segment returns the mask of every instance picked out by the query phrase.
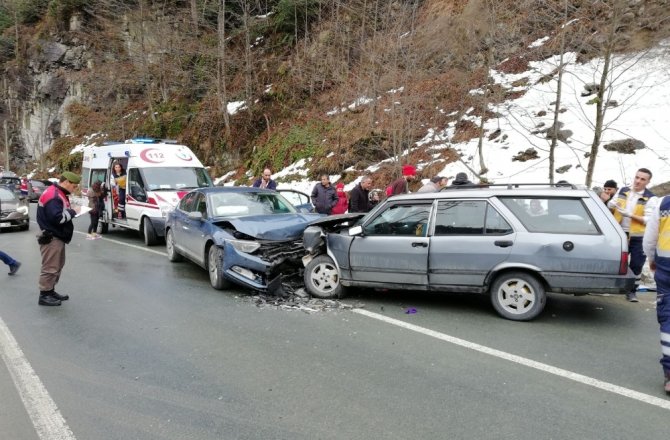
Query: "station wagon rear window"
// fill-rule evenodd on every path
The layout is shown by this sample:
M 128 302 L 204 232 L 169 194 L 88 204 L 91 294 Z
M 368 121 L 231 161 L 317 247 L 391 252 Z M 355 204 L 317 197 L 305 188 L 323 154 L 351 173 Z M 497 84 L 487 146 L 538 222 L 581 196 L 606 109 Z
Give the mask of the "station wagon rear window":
M 545 198 L 523 197 L 499 197 L 500 201 L 509 209 L 510 209 L 529 232 L 583 234 L 599 234 L 599 231 L 581 199 L 575 198 Z

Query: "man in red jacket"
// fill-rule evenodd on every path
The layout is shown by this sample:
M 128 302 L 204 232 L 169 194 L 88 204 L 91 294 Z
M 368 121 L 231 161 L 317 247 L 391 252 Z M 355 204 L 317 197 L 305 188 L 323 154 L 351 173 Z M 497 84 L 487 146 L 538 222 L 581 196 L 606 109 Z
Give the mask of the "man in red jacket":
M 412 165 L 404 165 L 402 168 L 402 176 L 393 182 L 390 186 L 391 190 L 390 195 L 404 194 L 409 192 L 409 182 L 414 180 L 416 177 L 416 168 Z

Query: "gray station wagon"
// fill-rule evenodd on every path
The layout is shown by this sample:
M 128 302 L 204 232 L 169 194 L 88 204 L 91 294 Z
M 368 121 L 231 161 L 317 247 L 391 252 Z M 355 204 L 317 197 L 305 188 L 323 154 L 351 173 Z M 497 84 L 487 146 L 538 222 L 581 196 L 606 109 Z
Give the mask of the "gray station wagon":
M 446 188 L 440 192 L 409 194 L 389 198 L 366 215 L 355 214 L 326 217 L 305 229 L 303 242 L 308 254 L 302 259 L 305 266 L 304 279 L 307 290 L 315 297 L 326 298 L 341 297 L 349 286 L 429 291 L 488 293 L 496 311 L 505 318 L 522 321 L 533 319 L 540 314 L 546 304 L 546 292 L 573 294 L 600 293 L 622 294 L 633 288 L 634 276 L 628 267 L 628 251 L 626 235 L 607 208 L 593 192 L 573 186 L 517 184 L 457 189 Z

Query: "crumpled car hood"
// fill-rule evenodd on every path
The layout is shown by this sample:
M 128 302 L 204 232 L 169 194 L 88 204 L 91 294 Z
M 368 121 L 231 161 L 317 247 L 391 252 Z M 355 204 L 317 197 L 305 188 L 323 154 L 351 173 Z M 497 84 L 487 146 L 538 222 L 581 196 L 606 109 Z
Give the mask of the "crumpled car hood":
M 231 224 L 238 231 L 262 240 L 286 240 L 301 237 L 304 230 L 311 223 L 323 217 L 321 214 L 276 214 L 272 215 L 260 215 L 220 219 Z

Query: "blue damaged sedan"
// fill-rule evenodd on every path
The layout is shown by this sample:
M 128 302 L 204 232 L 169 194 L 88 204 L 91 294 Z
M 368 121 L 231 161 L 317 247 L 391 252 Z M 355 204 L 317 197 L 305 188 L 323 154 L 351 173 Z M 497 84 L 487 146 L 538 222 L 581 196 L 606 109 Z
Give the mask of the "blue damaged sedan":
M 166 247 L 169 260 L 173 262 L 180 261 L 185 257 L 208 270 L 211 286 L 219 290 L 227 288 L 233 283 L 252 289 L 273 292 L 281 285 L 283 275 L 300 271 L 302 265 L 301 258 L 304 254 L 302 239 L 304 229 L 312 222 L 323 217 L 319 214 L 301 213 L 277 191 L 246 187 L 211 187 L 193 190 L 184 196 L 174 211 L 168 214 L 166 224 Z

